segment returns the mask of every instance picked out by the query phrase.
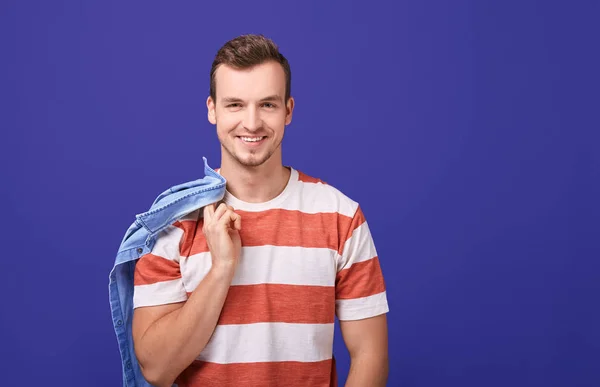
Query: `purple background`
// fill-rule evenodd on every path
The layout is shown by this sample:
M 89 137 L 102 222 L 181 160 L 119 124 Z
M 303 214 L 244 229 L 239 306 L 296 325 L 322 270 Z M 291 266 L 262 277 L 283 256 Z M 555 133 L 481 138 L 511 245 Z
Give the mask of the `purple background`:
M 202 176 L 202 155 L 217 168 L 220 152 L 214 128 L 206 121 L 205 99 L 208 93 L 210 64 L 219 46 L 241 33 L 263 33 L 274 39 L 291 62 L 297 110 L 284 142 L 284 162 L 333 184 L 361 204 L 370 223 L 385 274 L 390 305 L 390 386 L 425 387 L 452 386 L 600 386 L 600 324 L 599 173 L 598 74 L 599 62 L 598 2 L 486 1 L 241 2 L 3 1 L 0 5 L 0 146 L 2 222 L 1 292 L 3 301 L 0 336 L 3 360 L 0 385 L 18 385 L 119 386 L 121 366 L 108 303 L 108 274 L 121 238 L 136 213 L 143 212 L 164 188 Z M 335 347 L 342 382 L 350 361 L 337 331 Z

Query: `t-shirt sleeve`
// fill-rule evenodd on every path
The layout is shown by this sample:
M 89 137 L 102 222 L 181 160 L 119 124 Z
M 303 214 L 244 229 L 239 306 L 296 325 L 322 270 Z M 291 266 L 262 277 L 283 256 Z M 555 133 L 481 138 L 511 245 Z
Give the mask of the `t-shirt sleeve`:
M 346 231 L 342 233 L 343 239 L 337 267 L 336 284 L 336 314 L 339 320 L 357 320 L 376 316 L 389 311 L 383 274 L 373 239 L 364 215 L 359 205 Z
M 154 246 L 151 252 L 141 257 L 136 264 L 134 276 L 134 308 L 161 305 L 186 301 L 187 295 L 183 282 L 180 265 L 182 242 L 185 238 L 185 232 L 180 223 L 177 222 L 159 233 Z

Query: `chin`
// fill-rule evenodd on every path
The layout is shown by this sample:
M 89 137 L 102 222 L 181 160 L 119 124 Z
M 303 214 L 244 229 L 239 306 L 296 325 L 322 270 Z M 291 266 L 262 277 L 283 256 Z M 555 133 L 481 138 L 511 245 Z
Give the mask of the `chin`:
M 259 157 L 261 158 L 255 157 L 248 157 L 240 158 L 236 157 L 236 159 L 240 164 L 245 166 L 248 167 L 256 167 L 261 165 L 265 163 L 270 158 L 266 157 Z
M 262 165 L 269 161 L 275 153 L 275 149 L 258 149 L 253 152 L 246 149 L 236 149 L 235 144 L 227 144 L 227 147 L 225 143 L 221 142 L 222 148 L 225 152 L 229 154 L 230 158 L 232 159 L 240 165 L 247 167 L 257 167 Z

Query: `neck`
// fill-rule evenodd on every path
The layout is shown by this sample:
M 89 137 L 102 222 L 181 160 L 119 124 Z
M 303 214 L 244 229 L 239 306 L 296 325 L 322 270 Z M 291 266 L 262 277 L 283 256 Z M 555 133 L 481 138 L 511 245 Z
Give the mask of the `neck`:
M 291 170 L 283 166 L 280 155 L 273 154 L 269 160 L 259 166 L 251 167 L 242 165 L 227 154 L 224 150 L 222 153 L 220 173 L 227 181 L 227 190 L 235 197 L 242 201 L 250 203 L 261 203 L 266 202 L 278 196 L 285 188 L 288 182 Z

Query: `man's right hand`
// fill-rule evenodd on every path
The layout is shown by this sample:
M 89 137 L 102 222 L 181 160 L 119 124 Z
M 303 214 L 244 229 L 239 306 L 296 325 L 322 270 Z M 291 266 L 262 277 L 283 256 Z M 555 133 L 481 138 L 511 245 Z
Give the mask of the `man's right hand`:
M 239 232 L 241 229 L 241 216 L 234 212 L 231 206 L 222 203 L 217 206 L 213 203 L 204 207 L 203 216 L 204 216 L 203 231 L 211 254 L 213 267 L 218 268 L 235 269 L 239 260 L 241 253 L 241 241 Z

